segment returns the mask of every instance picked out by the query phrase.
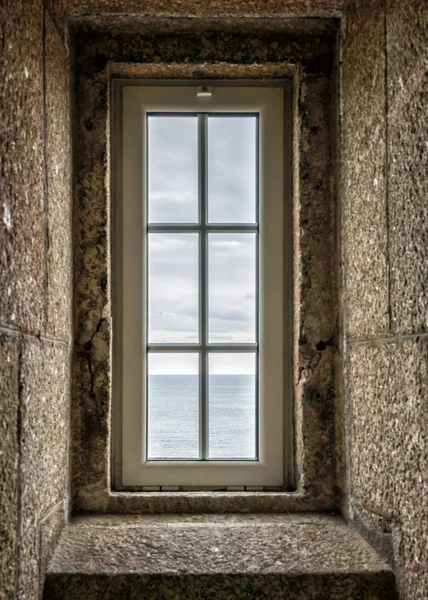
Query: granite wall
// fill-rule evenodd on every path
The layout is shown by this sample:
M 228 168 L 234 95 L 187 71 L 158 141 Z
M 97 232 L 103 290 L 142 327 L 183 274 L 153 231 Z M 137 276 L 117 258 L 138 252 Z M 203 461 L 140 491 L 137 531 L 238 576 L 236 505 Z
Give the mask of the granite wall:
M 74 143 L 75 159 L 73 229 L 74 249 L 74 328 L 76 351 L 73 369 L 72 452 L 73 508 L 78 511 L 121 512 L 194 512 L 328 510 L 337 507 L 337 448 L 335 432 L 336 402 L 335 386 L 337 301 L 337 272 L 335 228 L 335 179 L 332 164 L 332 132 L 334 124 L 334 65 L 338 28 L 337 20 L 246 20 L 233 25 L 223 19 L 214 22 L 209 19 L 124 19 L 114 22 L 98 19 L 74 23 L 72 38 L 76 58 Z M 294 490 L 229 492 L 225 491 L 175 493 L 162 490 L 124 490 L 112 479 L 111 458 L 111 414 L 115 407 L 112 391 L 112 330 L 114 326 L 112 275 L 110 261 L 113 200 L 110 195 L 110 85 L 113 77 L 176 78 L 246 79 L 292 77 L 294 90 L 294 200 L 290 228 L 293 237 L 295 321 L 292 345 L 296 473 Z
M 358 528 L 395 566 L 403 598 L 419 600 L 427 595 L 428 530 L 427 417 L 427 159 L 424 78 L 427 72 L 427 11 L 423 0 L 307 0 L 156 2 L 145 3 L 146 20 L 167 28 L 171 15 L 192 17 L 183 21 L 187 33 L 181 48 L 164 37 L 134 35 L 127 14 L 140 9 L 141 2 L 105 0 L 3 0 L 0 7 L 0 106 L 2 118 L 0 141 L 0 411 L 0 587 L 2 598 L 38 598 L 44 570 L 65 519 L 67 492 L 71 269 L 69 183 L 69 64 L 66 19 L 71 14 L 77 29 L 92 26 L 92 46 L 83 30 L 76 85 L 77 175 L 74 214 L 76 331 L 75 402 L 73 421 L 74 508 L 105 511 L 216 510 L 226 505 L 217 495 L 183 495 L 175 506 L 168 495 L 109 493 L 111 333 L 109 276 L 108 119 L 109 75 L 141 76 L 135 64 L 144 61 L 147 75 L 154 76 L 178 52 L 183 57 L 182 75 L 187 76 L 186 55 L 202 64 L 221 53 L 226 62 L 263 65 L 268 76 L 279 75 L 275 63 L 282 60 L 283 74 L 296 76 L 286 65 L 305 63 L 299 72 L 298 129 L 302 145 L 294 149 L 301 158 L 301 201 L 294 215 L 295 270 L 299 275 L 295 301 L 304 311 L 295 324 L 295 390 L 302 400 L 296 415 L 297 437 L 296 455 L 304 466 L 297 476 L 302 493 L 290 494 L 286 504 L 279 494 L 252 494 L 254 510 L 296 510 L 335 507 L 340 466 L 341 404 L 335 394 L 344 364 L 346 468 L 342 509 Z M 341 146 L 336 155 L 342 160 L 341 217 L 335 230 L 333 151 L 329 134 L 336 118 L 330 101 L 335 75 L 332 65 L 336 34 L 317 31 L 302 55 L 302 43 L 317 20 L 289 23 L 287 35 L 274 39 L 273 32 L 282 16 L 338 16 L 345 7 L 341 59 Z M 189 33 L 197 18 L 223 19 L 220 30 L 200 39 Z M 341 313 L 335 303 L 337 241 L 342 237 Z M 234 15 L 257 17 L 252 41 L 233 20 Z M 337 354 L 338 314 L 343 319 L 344 343 Z M 241 35 L 241 45 L 229 44 L 222 28 Z M 248 507 L 248 494 L 235 494 L 235 507 Z M 301 26 L 300 42 L 289 33 Z M 111 27 L 111 36 L 103 38 L 102 28 Z
M 70 242 L 69 139 L 69 60 L 63 37 L 41 0 L 3 0 L 0 10 L 1 35 L 0 86 L 1 133 L 0 138 L 0 391 L 0 597 L 5 600 L 19 598 L 33 600 L 38 598 L 43 582 L 45 568 L 65 519 L 68 490 L 68 443 L 70 324 L 70 281 L 71 261 Z
M 402 598 L 419 600 L 428 596 L 428 405 L 428 333 L 428 256 L 427 149 L 426 94 L 428 19 L 426 4 L 420 0 L 375 0 L 355 3 L 345 22 L 342 63 L 343 220 L 344 311 L 346 338 L 345 394 L 347 419 L 348 490 L 344 508 L 363 534 L 390 559 L 396 568 Z

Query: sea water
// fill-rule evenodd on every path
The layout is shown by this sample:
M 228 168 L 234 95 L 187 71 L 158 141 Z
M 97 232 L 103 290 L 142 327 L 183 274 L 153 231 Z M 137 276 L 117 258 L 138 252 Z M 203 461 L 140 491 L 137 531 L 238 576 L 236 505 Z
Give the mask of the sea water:
M 150 375 L 148 379 L 148 459 L 199 459 L 199 400 L 198 375 Z M 256 459 L 256 395 L 254 375 L 210 375 L 208 384 L 209 446 L 209 459 Z

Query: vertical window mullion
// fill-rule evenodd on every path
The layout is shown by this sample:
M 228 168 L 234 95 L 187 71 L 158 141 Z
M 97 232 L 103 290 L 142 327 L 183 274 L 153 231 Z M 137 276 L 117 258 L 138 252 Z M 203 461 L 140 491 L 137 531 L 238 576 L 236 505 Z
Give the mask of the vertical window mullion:
M 199 130 L 199 207 L 200 229 L 200 254 L 199 258 L 200 280 L 200 342 L 201 346 L 200 361 L 200 456 L 202 460 L 207 460 L 208 456 L 208 431 L 209 427 L 208 418 L 208 398 L 207 355 L 206 351 L 207 337 L 207 300 L 208 296 L 207 283 L 207 237 L 206 225 L 207 203 L 207 162 L 206 158 L 207 146 L 207 114 L 198 114 Z

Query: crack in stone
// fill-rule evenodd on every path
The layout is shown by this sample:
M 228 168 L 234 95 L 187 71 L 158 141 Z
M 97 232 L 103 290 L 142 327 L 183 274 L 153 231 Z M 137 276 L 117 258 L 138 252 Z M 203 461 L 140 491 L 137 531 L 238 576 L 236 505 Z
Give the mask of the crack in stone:
M 99 407 L 96 401 L 95 384 L 95 376 L 92 363 L 91 357 L 91 353 L 93 346 L 93 342 L 96 336 L 100 331 L 102 325 L 106 319 L 103 316 L 98 322 L 95 330 L 88 341 L 82 345 L 84 351 L 86 352 L 87 362 L 90 378 L 90 386 L 89 397 L 95 401 L 96 410 L 97 412 L 98 420 L 101 421 L 101 417 Z

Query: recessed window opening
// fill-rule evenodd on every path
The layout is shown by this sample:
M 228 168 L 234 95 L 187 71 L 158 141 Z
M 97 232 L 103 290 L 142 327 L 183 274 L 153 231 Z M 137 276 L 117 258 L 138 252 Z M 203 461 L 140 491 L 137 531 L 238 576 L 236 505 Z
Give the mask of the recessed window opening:
M 122 406 L 122 442 L 121 451 L 122 485 L 136 487 L 282 486 L 284 482 L 284 358 L 284 147 L 284 91 L 282 87 L 217 85 L 200 95 L 196 86 L 142 86 L 121 84 L 120 109 L 116 135 L 120 135 L 122 154 L 119 162 L 116 234 L 117 242 L 117 317 L 116 334 L 121 376 L 119 390 Z

